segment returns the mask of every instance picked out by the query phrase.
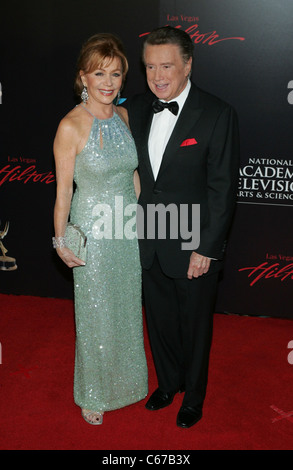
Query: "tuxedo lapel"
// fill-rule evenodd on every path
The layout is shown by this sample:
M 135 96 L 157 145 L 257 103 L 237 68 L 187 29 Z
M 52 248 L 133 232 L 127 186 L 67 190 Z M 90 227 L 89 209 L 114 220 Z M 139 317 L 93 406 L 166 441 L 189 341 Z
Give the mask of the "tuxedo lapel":
M 155 97 L 151 95 L 148 95 L 148 100 L 145 101 L 144 105 L 141 110 L 142 120 L 141 133 L 142 131 L 141 138 L 141 153 L 140 158 L 144 163 L 148 170 L 152 179 L 154 180 L 154 177 L 150 161 L 150 158 L 148 148 L 148 142 L 151 126 L 153 116 L 152 101 Z

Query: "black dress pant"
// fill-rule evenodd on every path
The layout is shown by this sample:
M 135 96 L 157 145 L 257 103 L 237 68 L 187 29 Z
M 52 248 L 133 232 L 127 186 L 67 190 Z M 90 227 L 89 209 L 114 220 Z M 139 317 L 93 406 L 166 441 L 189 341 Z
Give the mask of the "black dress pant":
M 202 407 L 206 393 L 208 374 L 208 368 L 213 326 L 213 317 L 218 279 L 218 273 L 203 276 L 189 280 L 188 278 L 178 279 L 171 278 L 164 274 L 156 256 L 152 267 L 147 270 L 143 269 L 143 283 L 146 317 L 151 348 L 158 380 L 158 385 L 161 390 L 167 392 L 177 392 L 181 386 L 185 386 L 185 393 L 183 401 L 184 406 Z

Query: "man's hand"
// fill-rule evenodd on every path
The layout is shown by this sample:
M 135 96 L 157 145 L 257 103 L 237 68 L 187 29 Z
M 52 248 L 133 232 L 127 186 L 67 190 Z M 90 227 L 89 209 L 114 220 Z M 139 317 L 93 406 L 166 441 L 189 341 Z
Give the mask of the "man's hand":
M 210 265 L 210 259 L 195 252 L 192 252 L 190 259 L 189 268 L 187 274 L 188 279 L 192 279 L 193 277 L 197 278 L 202 275 L 208 272 Z

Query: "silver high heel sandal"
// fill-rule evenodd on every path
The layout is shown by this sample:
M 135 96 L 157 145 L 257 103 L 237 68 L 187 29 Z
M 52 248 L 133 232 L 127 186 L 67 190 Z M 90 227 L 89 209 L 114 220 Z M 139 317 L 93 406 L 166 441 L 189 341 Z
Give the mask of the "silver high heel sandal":
M 82 416 L 86 422 L 92 425 L 101 425 L 103 422 L 103 413 L 101 412 L 97 412 L 84 409 L 82 409 L 81 412 Z

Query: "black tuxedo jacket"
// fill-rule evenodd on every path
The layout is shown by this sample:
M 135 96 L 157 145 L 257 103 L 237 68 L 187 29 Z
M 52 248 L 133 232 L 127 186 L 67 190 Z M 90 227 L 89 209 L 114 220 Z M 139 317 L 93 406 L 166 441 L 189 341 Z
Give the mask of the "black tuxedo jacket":
M 176 278 L 186 277 L 191 253 L 195 251 L 203 255 L 217 260 L 212 262 L 208 274 L 220 270 L 225 249 L 227 236 L 231 222 L 235 205 L 239 164 L 239 143 L 237 117 L 232 107 L 218 98 L 201 90 L 193 84 L 165 150 L 159 172 L 156 181 L 153 175 L 148 152 L 148 140 L 153 114 L 152 103 L 156 97 L 150 92 L 136 96 L 127 104 L 130 127 L 137 146 L 141 192 L 138 202 L 145 216 L 143 226 L 139 226 L 142 222 L 142 217 L 138 218 L 139 243 L 142 267 L 148 269 L 151 265 L 156 252 L 163 270 L 168 276 Z M 150 219 L 147 216 L 148 205 L 175 204 L 178 208 L 178 237 L 174 238 L 174 226 L 171 233 L 170 224 L 166 216 L 166 239 L 146 233 Z M 182 243 L 186 243 L 186 229 L 192 230 L 192 225 L 199 222 L 192 217 L 192 204 L 200 204 L 200 240 L 198 249 L 182 249 Z M 187 227 L 186 215 L 180 214 L 180 205 L 189 206 Z M 185 224 L 185 231 L 182 237 L 179 223 Z

